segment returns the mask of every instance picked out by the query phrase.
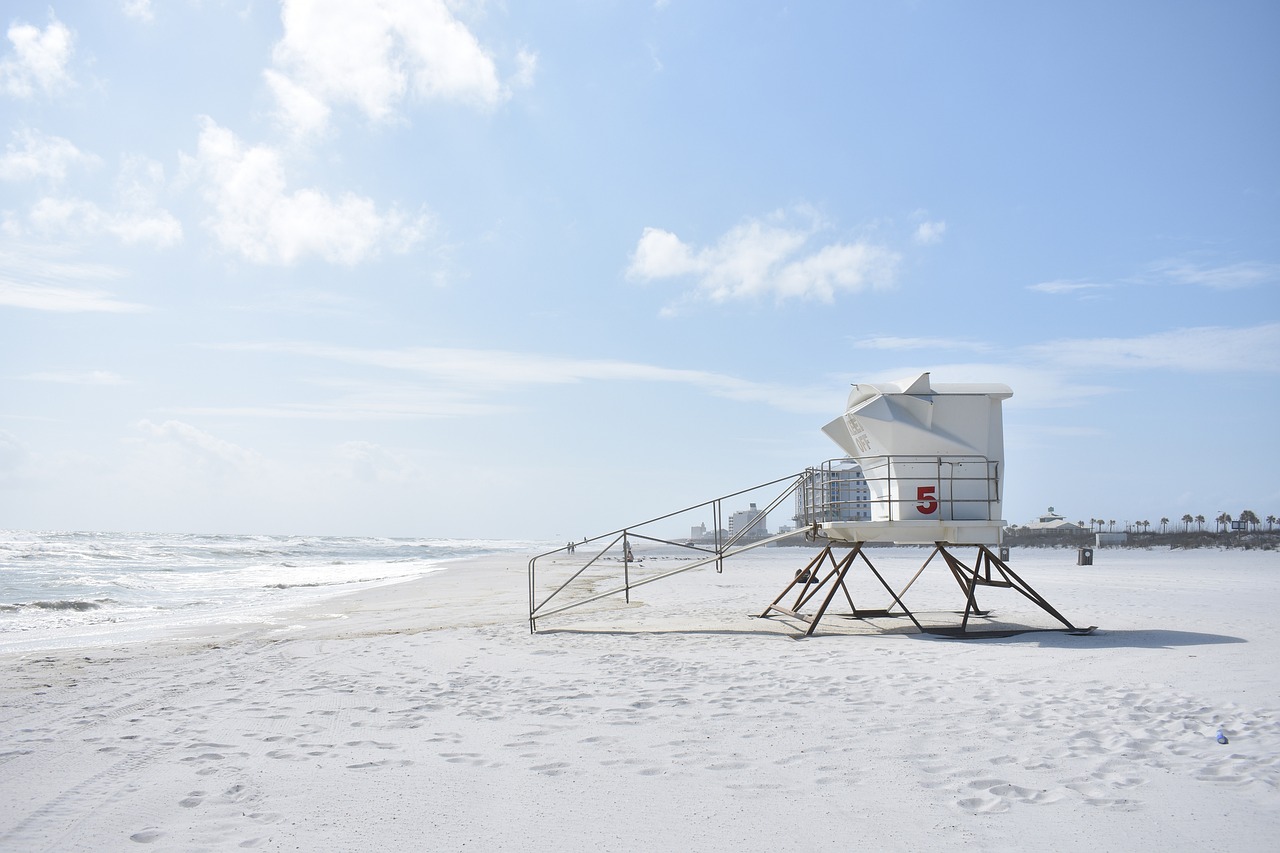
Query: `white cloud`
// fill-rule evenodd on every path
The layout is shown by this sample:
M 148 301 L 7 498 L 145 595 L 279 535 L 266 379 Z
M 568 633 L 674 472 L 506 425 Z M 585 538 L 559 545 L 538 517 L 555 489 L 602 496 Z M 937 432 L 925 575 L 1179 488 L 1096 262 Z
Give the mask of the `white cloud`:
M 20 472 L 25 468 L 33 456 L 25 445 L 14 435 L 0 429 L 0 485 L 18 480 Z
M 1203 327 L 1180 329 L 1134 338 L 1105 338 L 1060 340 L 1028 348 L 1029 352 L 1049 363 L 1074 370 L 1112 370 L 1157 369 L 1248 374 L 1253 373 L 1280 373 L 1280 322 L 1243 328 Z
M 258 454 L 216 437 L 182 421 L 170 420 L 158 425 L 148 420 L 142 420 L 137 425 L 139 430 L 151 440 L 152 447 L 166 451 L 174 462 L 214 473 L 232 473 L 259 470 L 264 462 Z
M 36 203 L 30 213 L 30 224 L 43 233 L 59 232 L 76 236 L 107 234 L 116 238 L 126 245 L 145 243 L 163 248 L 179 243 L 183 237 L 180 223 L 166 211 L 145 212 L 107 211 L 87 200 L 46 198 Z
M 12 54 L 0 60 L 0 86 L 6 94 L 19 98 L 32 98 L 38 90 L 48 94 L 54 94 L 71 85 L 71 78 L 67 69 L 73 50 L 74 37 L 71 31 L 50 12 L 50 24 L 43 30 L 31 24 L 12 23 L 6 33 L 13 50 Z
M 332 110 L 325 102 L 306 88 L 296 83 L 290 78 L 276 71 L 268 69 L 263 75 L 277 102 L 281 121 L 296 134 L 305 136 L 322 130 L 328 122 Z
M 101 162 L 95 155 L 83 153 L 70 141 L 60 137 L 43 135 L 37 131 L 24 128 L 13 132 L 13 142 L 6 146 L 6 151 L 0 158 L 0 180 L 22 181 L 46 178 L 58 183 L 65 179 L 68 169 L 73 166 L 96 166 Z
M 351 104 L 375 122 L 391 119 L 407 98 L 454 100 L 489 108 L 507 98 L 510 91 L 500 83 L 496 65 L 472 32 L 454 16 L 445 0 L 376 0 L 355 4 L 338 0 L 284 0 L 282 7 L 283 37 L 273 50 L 274 69 L 267 71 L 268 82 L 279 103 L 283 123 L 301 133 L 321 128 L 331 105 Z M 523 50 L 517 57 L 516 84 L 529 85 L 535 63 L 533 54 Z
M 121 9 L 126 16 L 148 23 L 154 21 L 154 12 L 152 8 L 151 0 L 122 0 Z
M 794 298 L 832 302 L 837 292 L 889 287 L 892 283 L 899 256 L 885 247 L 865 242 L 831 244 L 815 248 L 810 244 L 821 228 L 816 220 L 804 228 L 751 220 L 726 232 L 715 245 L 696 249 L 664 229 L 645 227 L 627 271 L 629 278 L 647 280 L 692 276 L 697 280 L 693 295 L 716 302 L 773 295 L 779 301 Z
M 522 49 L 517 52 L 516 58 L 517 70 L 511 82 L 512 87 L 521 88 L 529 88 L 533 86 L 536 74 L 538 59 L 537 54 L 527 49 Z
M 415 480 L 419 473 L 411 460 L 405 455 L 367 441 L 352 441 L 341 444 L 337 449 L 341 475 L 346 479 L 364 483 L 409 483 Z
M 927 221 L 919 224 L 914 234 L 914 238 L 917 243 L 924 245 L 933 244 L 940 241 L 945 233 L 947 226 L 945 221 Z
M 20 218 L 10 215 L 4 227 L 11 233 L 20 234 L 27 229 L 46 235 L 68 236 L 81 239 L 106 234 L 127 245 L 148 244 L 163 248 L 180 243 L 184 234 L 181 224 L 173 215 L 159 206 L 160 193 L 164 185 L 164 170 L 159 164 L 146 158 L 126 158 L 116 183 L 116 199 L 112 208 L 105 208 L 90 200 L 72 197 L 46 197 L 34 203 L 26 216 L 25 226 Z
M 281 152 L 269 146 L 246 146 L 232 133 L 206 118 L 203 122 L 196 158 L 184 158 L 186 168 L 203 181 L 203 196 L 213 206 L 213 214 L 207 223 L 222 246 L 256 263 L 289 265 L 311 254 L 333 263 L 354 265 L 378 254 L 381 250 L 406 251 L 422 239 L 428 224 L 425 216 L 410 217 L 396 209 L 380 213 L 372 200 L 347 192 L 335 198 L 316 189 L 288 189 Z

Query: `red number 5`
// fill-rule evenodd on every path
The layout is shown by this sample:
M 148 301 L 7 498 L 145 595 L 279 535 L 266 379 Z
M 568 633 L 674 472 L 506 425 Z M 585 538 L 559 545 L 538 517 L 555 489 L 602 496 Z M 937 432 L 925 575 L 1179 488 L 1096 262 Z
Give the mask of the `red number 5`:
M 917 487 L 917 508 L 921 514 L 932 514 L 938 509 L 938 502 L 936 498 L 936 486 L 929 485 Z

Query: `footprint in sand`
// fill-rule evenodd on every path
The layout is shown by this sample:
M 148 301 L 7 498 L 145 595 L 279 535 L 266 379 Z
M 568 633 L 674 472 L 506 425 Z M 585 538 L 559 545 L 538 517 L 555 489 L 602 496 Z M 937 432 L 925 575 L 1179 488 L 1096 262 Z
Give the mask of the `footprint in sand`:
M 957 805 L 966 812 L 977 813 L 996 814 L 1006 812 L 1011 808 L 1009 803 L 996 797 L 971 797 L 957 801 Z
M 131 835 L 130 838 L 134 842 L 146 844 L 152 843 L 162 837 L 164 833 L 156 828 L 147 828 Z
M 384 760 L 383 761 L 369 762 L 347 765 L 347 769 L 358 770 L 367 770 L 384 769 L 390 767 L 405 767 L 413 765 L 414 762 L 409 760 L 400 760 L 398 761 Z
M 957 801 L 957 805 L 966 811 L 986 813 L 1002 813 L 1008 811 L 1015 803 L 1027 805 L 1044 805 L 1060 801 L 1064 796 L 1062 792 L 1028 788 L 998 779 L 982 779 L 970 782 L 969 787 L 986 791 L 986 795 L 964 798 Z
M 563 774 L 570 765 L 564 762 L 558 762 L 549 764 L 537 765 L 530 769 L 543 775 L 553 776 Z
M 1140 806 L 1139 801 L 1126 798 L 1117 798 L 1109 796 L 1111 792 L 1110 789 L 1099 784 L 1090 782 L 1079 782 L 1077 783 L 1070 783 L 1065 787 L 1078 793 L 1084 798 L 1084 802 L 1090 805 L 1111 810 L 1126 811 L 1134 810 Z

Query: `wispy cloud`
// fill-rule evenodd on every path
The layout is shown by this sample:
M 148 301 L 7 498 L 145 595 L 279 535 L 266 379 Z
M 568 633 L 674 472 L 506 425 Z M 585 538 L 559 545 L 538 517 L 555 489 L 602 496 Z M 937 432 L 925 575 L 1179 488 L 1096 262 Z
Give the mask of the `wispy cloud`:
M 316 189 L 288 189 L 282 152 L 269 146 L 245 146 L 232 132 L 204 118 L 196 157 L 183 157 L 187 173 L 201 182 L 204 197 L 214 209 L 207 223 L 222 246 L 256 263 L 290 265 L 311 254 L 330 262 L 352 266 L 385 251 L 405 251 L 421 241 L 430 224 L 425 214 L 410 215 L 396 209 L 380 211 L 371 199 L 347 192 L 335 198 Z
M 1099 291 L 1109 289 L 1113 285 L 1090 282 L 1066 281 L 1057 280 L 1028 285 L 1027 290 L 1049 294 L 1060 295 L 1066 294 L 1087 295 L 1093 294 Z
M 921 349 L 944 350 L 956 350 L 980 352 L 991 351 L 994 347 L 989 342 L 951 338 L 911 337 L 889 336 L 876 336 L 868 338 L 854 339 L 854 346 L 859 348 L 881 350 L 908 350 Z
M 1151 263 L 1137 273 L 1107 283 L 1070 280 L 1052 280 L 1026 286 L 1028 290 L 1055 295 L 1075 295 L 1088 298 L 1108 289 L 1129 286 L 1196 286 L 1219 290 L 1234 290 L 1280 283 L 1280 264 L 1249 261 L 1218 265 L 1199 263 L 1184 258 L 1174 258 Z
M 136 313 L 150 310 L 147 306 L 122 301 L 103 291 L 65 288 L 8 281 L 0 275 L 0 305 L 37 310 L 68 313 L 83 312 Z
M 1028 352 L 1046 363 L 1077 371 L 1084 370 L 1120 371 L 1138 369 L 1166 369 L 1213 373 L 1280 373 L 1280 322 L 1243 328 L 1223 327 L 1200 327 L 1180 329 L 1132 338 L 1063 339 L 1027 348 Z
M 1041 362 L 1030 360 L 1025 352 L 1017 350 L 996 354 L 984 361 L 949 361 L 943 358 L 934 358 L 926 361 L 885 366 L 870 373 L 847 377 L 850 382 L 892 381 L 913 378 L 924 372 L 930 372 L 936 383 L 988 383 L 994 381 L 1009 385 L 1020 408 L 1052 409 L 1074 407 L 1114 391 L 1113 387 L 1099 383 L 1094 378 Z
M 837 293 L 891 287 L 899 260 L 898 254 L 883 246 L 866 241 L 821 243 L 816 239 L 825 228 L 817 217 L 803 210 L 794 214 L 778 213 L 768 220 L 751 219 L 725 233 L 714 245 L 698 248 L 685 243 L 674 233 L 656 227 L 645 227 L 626 273 L 633 280 L 687 278 L 695 281 L 695 289 L 687 296 L 717 303 L 770 296 L 781 302 L 793 298 L 832 302 Z M 794 223 L 798 217 L 809 221 Z
M 513 351 L 423 347 L 371 349 L 302 342 L 247 342 L 219 345 L 219 350 L 305 357 L 388 372 L 388 377 L 335 380 L 317 384 L 330 393 L 320 402 L 279 403 L 265 406 L 188 408 L 185 413 L 302 419 L 362 420 L 466 417 L 511 412 L 517 405 L 510 393 L 513 389 L 592 382 L 662 383 L 690 387 L 708 395 L 802 414 L 829 414 L 837 404 L 828 381 L 819 386 L 800 386 L 756 381 L 713 371 L 664 367 L 645 363 L 600 359 L 582 359 Z M 1013 387 L 1020 408 L 1059 408 L 1076 406 L 1116 390 L 1117 377 L 1134 370 L 1179 369 L 1228 373 L 1241 368 L 1234 358 L 1249 350 L 1268 360 L 1266 372 L 1280 371 L 1280 324 L 1241 329 L 1199 328 L 1129 339 L 1074 339 L 989 353 L 987 360 L 950 362 L 940 358 L 878 369 L 871 375 L 848 376 L 849 382 L 899 379 L 930 371 L 939 382 L 990 382 L 995 378 Z M 963 340 L 899 338 L 884 350 L 968 349 L 985 352 L 986 346 Z
M 290 417 L 411 417 L 464 416 L 507 410 L 510 404 L 491 400 L 495 394 L 514 388 L 542 385 L 563 385 L 590 381 L 667 383 L 695 387 L 711 395 L 744 402 L 763 403 L 785 411 L 818 412 L 830 409 L 830 389 L 761 383 L 710 371 L 669 368 L 634 362 L 570 358 L 508 351 L 440 348 L 364 349 L 304 343 L 244 343 L 219 346 L 224 350 L 289 354 L 424 376 L 432 382 L 426 385 L 383 385 L 372 389 L 367 381 L 347 389 L 345 394 L 321 405 L 305 404 L 255 409 L 257 414 Z
M 1200 265 L 1181 259 L 1171 259 L 1152 264 L 1149 273 L 1158 280 L 1162 280 L 1175 284 L 1202 286 L 1217 290 L 1236 290 L 1264 284 L 1280 283 L 1280 265 L 1255 262 L 1242 262 L 1218 266 Z
M 150 307 L 122 300 L 93 283 L 124 278 L 124 272 L 112 266 L 69 259 L 64 251 L 51 247 L 26 243 L 0 243 L 0 305 L 56 312 L 83 312 L 134 313 L 150 311 Z
M 43 29 L 31 24 L 14 22 L 8 27 L 7 36 L 12 50 L 0 60 L 0 90 L 11 96 L 22 99 L 32 98 L 36 93 L 55 94 L 71 86 L 72 81 L 68 68 L 74 48 L 74 37 L 70 29 L 60 22 L 51 11 L 49 24 Z
M 126 384 L 127 380 L 114 372 L 101 370 L 92 370 L 88 371 L 52 371 L 30 373 L 23 376 L 23 380 L 61 384 L 99 386 L 114 386 Z
M 1076 406 L 1130 383 L 1135 372 L 1169 370 L 1209 374 L 1280 373 L 1280 323 L 1243 327 L 1194 327 L 1135 337 L 1069 338 L 1021 347 L 980 349 L 988 358 L 980 362 L 951 362 L 939 356 L 920 363 L 901 364 L 876 370 L 874 376 L 849 377 L 851 381 L 895 380 L 930 371 L 939 382 L 984 382 L 996 378 L 1014 388 L 1019 407 L 1052 408 Z M 967 342 L 947 339 L 911 338 L 872 338 L 875 350 L 943 353 Z

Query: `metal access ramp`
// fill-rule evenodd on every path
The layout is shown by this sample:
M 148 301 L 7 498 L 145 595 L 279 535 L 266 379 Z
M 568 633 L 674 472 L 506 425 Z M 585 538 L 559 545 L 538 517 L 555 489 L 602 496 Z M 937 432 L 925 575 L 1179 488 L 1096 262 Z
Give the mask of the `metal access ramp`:
M 712 565 L 721 573 L 726 559 L 755 549 L 809 534 L 808 527 L 770 535 L 764 532 L 768 516 L 811 481 L 814 469 L 807 470 L 731 493 L 533 556 L 528 563 L 530 632 L 538 631 L 538 621 L 620 595 L 629 604 L 632 590 L 686 572 Z M 733 521 L 744 517 L 732 509 L 749 501 L 755 515 L 736 525 Z M 681 522 L 688 522 L 689 535 L 677 535 Z M 695 536 L 695 521 L 702 532 Z

